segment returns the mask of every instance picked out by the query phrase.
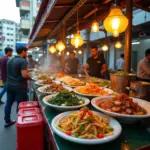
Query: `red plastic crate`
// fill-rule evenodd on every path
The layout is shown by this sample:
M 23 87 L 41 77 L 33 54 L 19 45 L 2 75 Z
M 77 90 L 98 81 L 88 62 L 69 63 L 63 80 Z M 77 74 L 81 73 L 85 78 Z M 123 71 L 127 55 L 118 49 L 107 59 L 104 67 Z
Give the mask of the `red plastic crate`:
M 40 109 L 35 107 L 31 108 L 24 108 L 19 110 L 18 115 L 23 116 L 28 116 L 36 114 L 40 114 Z
M 26 102 L 21 102 L 19 105 L 19 109 L 28 108 L 38 107 L 38 102 L 34 101 L 30 101 Z
M 16 125 L 17 127 L 17 150 L 44 150 L 44 125 L 43 118 L 41 114 L 33 114 L 35 115 L 27 116 L 18 116 Z

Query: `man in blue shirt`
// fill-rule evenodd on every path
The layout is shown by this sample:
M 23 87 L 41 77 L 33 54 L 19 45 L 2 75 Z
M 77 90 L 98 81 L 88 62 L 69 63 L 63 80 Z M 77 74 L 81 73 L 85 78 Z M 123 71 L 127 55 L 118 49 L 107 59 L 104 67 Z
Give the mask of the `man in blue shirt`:
M 27 48 L 23 47 L 19 47 L 18 49 L 17 47 L 17 53 L 19 55 L 15 57 L 8 61 L 7 68 L 7 99 L 5 109 L 5 118 L 4 116 L 5 122 L 5 127 L 7 127 L 15 123 L 15 121 L 13 121 L 10 119 L 11 109 L 12 106 L 14 101 L 17 101 L 17 112 L 18 110 L 18 106 L 20 102 L 26 101 L 28 100 L 27 91 L 27 82 L 30 77 L 28 73 L 27 66 L 27 62 L 25 58 L 26 58 L 27 54 Z

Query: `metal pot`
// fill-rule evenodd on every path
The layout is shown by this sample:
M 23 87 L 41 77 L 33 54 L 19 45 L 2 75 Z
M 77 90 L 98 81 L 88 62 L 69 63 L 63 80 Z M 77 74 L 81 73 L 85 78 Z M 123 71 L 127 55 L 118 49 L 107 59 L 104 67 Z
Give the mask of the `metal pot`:
M 149 82 L 145 82 L 137 81 L 135 82 L 130 82 L 129 95 L 129 96 L 138 98 L 143 99 L 149 101 L 150 101 L 150 83 Z
M 121 93 L 127 93 L 126 87 L 128 86 L 129 80 L 129 76 L 126 76 L 114 74 L 110 74 L 111 84 L 111 89 L 116 92 Z

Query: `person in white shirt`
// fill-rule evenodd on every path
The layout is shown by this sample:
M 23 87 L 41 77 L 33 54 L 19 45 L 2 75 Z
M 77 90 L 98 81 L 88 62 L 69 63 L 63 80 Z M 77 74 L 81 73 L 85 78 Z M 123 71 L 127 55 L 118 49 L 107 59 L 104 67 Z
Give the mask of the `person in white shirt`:
M 117 59 L 116 63 L 116 67 L 118 71 L 120 71 L 124 70 L 124 54 L 121 54 L 119 59 Z
M 147 49 L 145 52 L 145 58 L 141 60 L 140 61 L 138 64 L 137 70 L 137 74 L 138 80 L 148 82 L 150 82 L 150 49 Z

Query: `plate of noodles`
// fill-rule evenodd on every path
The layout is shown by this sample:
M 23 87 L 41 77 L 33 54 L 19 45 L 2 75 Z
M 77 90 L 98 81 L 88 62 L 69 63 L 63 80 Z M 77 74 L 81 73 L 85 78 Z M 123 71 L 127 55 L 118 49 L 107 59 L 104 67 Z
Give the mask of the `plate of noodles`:
M 81 86 L 84 86 L 85 84 L 86 83 L 78 79 L 72 78 L 72 80 L 68 80 L 63 83 L 66 87 L 67 86 L 74 88 Z
M 35 85 L 40 86 L 51 84 L 53 83 L 51 82 L 53 82 L 51 78 L 48 78 L 44 80 L 38 80 L 34 82 Z
M 130 97 L 124 94 L 119 94 L 115 96 L 111 96 L 97 97 L 93 99 L 92 99 L 91 103 L 93 107 L 94 107 L 98 110 L 110 116 L 114 117 L 122 122 L 128 123 L 132 123 L 136 121 L 140 120 L 144 118 L 149 118 L 150 116 L 150 102 L 145 101 L 141 99 L 135 98 Z
M 120 135 L 122 130 L 121 126 L 118 121 L 104 114 L 98 112 L 92 111 L 87 108 L 83 108 L 77 111 L 70 111 L 62 113 L 56 116 L 52 121 L 52 127 L 55 133 L 59 136 L 69 141 L 81 144 L 86 144 L 90 145 L 95 144 L 101 144 L 109 142 L 115 139 Z
M 91 84 L 87 84 L 86 86 L 81 86 L 74 89 L 73 91 L 77 94 L 84 96 L 96 97 L 99 96 L 107 96 L 113 94 L 113 91 L 111 89 L 100 87 L 96 84 L 92 83 L 89 83 Z

